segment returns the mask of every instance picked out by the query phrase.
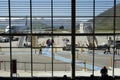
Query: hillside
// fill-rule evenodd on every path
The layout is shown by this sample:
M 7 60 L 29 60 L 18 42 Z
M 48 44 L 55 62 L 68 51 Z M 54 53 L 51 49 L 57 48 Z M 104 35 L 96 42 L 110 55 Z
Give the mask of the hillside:
M 99 15 L 95 17 L 95 29 L 98 30 L 104 30 L 102 29 L 107 30 L 112 30 L 114 26 L 114 7 L 111 8 L 105 11 Z M 120 29 L 120 4 L 119 4 L 117 5 L 116 6 L 116 17 L 117 15 L 116 20 L 116 28 L 117 30 Z M 92 22 L 94 20 L 89 20 L 89 22 Z

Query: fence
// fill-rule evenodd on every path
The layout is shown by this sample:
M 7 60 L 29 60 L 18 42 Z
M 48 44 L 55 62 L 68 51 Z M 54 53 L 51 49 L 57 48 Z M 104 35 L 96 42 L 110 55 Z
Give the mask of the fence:
M 48 62 L 49 63 L 34 62 L 33 63 L 32 67 L 33 65 L 33 71 L 52 71 L 52 63 Z M 53 71 L 70 71 L 71 69 L 71 63 L 56 62 L 54 62 L 53 65 Z M 21 62 L 17 61 L 17 70 L 19 70 L 30 71 L 31 69 L 31 62 Z M 10 69 L 10 61 L 0 61 L 0 70 L 9 71 Z M 79 62 L 84 64 L 84 67 L 77 66 L 76 68 L 78 72 L 79 69 L 79 71 L 83 69 L 86 71 L 86 61 L 84 62 Z

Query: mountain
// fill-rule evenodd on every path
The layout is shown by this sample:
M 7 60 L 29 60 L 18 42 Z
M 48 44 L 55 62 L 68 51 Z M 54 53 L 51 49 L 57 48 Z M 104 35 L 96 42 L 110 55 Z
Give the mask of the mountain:
M 95 29 L 98 30 L 112 30 L 114 27 L 114 7 L 111 8 L 107 10 L 95 17 Z M 115 22 L 116 26 L 115 28 L 118 29 L 120 29 L 120 4 L 117 4 L 116 7 L 116 24 Z M 89 22 L 93 22 L 92 18 L 91 20 L 87 21 Z

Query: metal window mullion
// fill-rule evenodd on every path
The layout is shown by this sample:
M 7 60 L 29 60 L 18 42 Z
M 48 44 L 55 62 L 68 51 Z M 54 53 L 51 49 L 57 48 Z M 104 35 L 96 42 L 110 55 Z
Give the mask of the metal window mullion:
M 52 30 L 51 35 L 53 40 L 53 0 L 51 0 L 51 24 Z M 52 62 L 51 61 L 52 65 L 52 78 L 53 76 L 53 66 L 54 62 L 53 64 L 54 57 L 53 48 L 53 44 L 52 46 L 52 60 L 51 58 Z
M 114 26 L 114 32 L 113 30 L 114 38 L 114 46 L 115 44 L 115 33 L 116 21 L 116 0 L 114 0 L 114 23 L 112 24 L 114 24 L 113 28 Z M 114 52 L 115 46 L 113 49 L 113 60 L 112 61 L 113 65 L 112 63 L 113 69 L 113 71 L 112 74 L 114 78 L 114 70 L 115 64 L 114 66 L 115 56 L 115 50 Z
M 31 75 L 33 78 L 33 56 L 32 51 L 33 53 L 32 48 L 32 0 L 30 0 L 30 30 L 31 42 Z
M 72 55 L 71 53 L 72 57 L 72 66 L 71 64 L 72 68 L 72 79 L 74 80 L 75 78 L 75 33 L 76 19 L 76 0 L 71 0 L 71 20 L 72 18 L 71 22 L 72 30 L 71 29 L 72 33 L 71 36 L 72 34 L 72 42 L 71 40 L 72 48 L 72 53 L 71 51 Z
M 13 71 L 12 66 L 12 49 L 11 36 L 11 7 L 10 0 L 8 0 L 8 6 L 9 18 L 9 22 L 10 34 L 8 34 L 10 38 L 10 77 L 13 77 L 12 72 Z
M 94 44 L 95 32 L 95 0 L 93 0 L 93 46 Z M 95 60 L 94 62 L 95 58 L 95 54 L 94 56 L 95 52 L 95 49 L 94 51 L 95 47 L 94 45 L 93 48 L 93 68 L 92 73 L 94 76 L 94 66 L 95 62 L 94 64 Z

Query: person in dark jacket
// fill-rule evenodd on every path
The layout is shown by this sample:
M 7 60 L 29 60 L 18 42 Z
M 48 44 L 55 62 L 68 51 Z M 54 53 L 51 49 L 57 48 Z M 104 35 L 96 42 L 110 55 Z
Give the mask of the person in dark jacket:
M 113 80 L 113 77 L 109 76 L 108 75 L 108 70 L 105 65 L 100 71 L 101 75 L 100 80 Z

